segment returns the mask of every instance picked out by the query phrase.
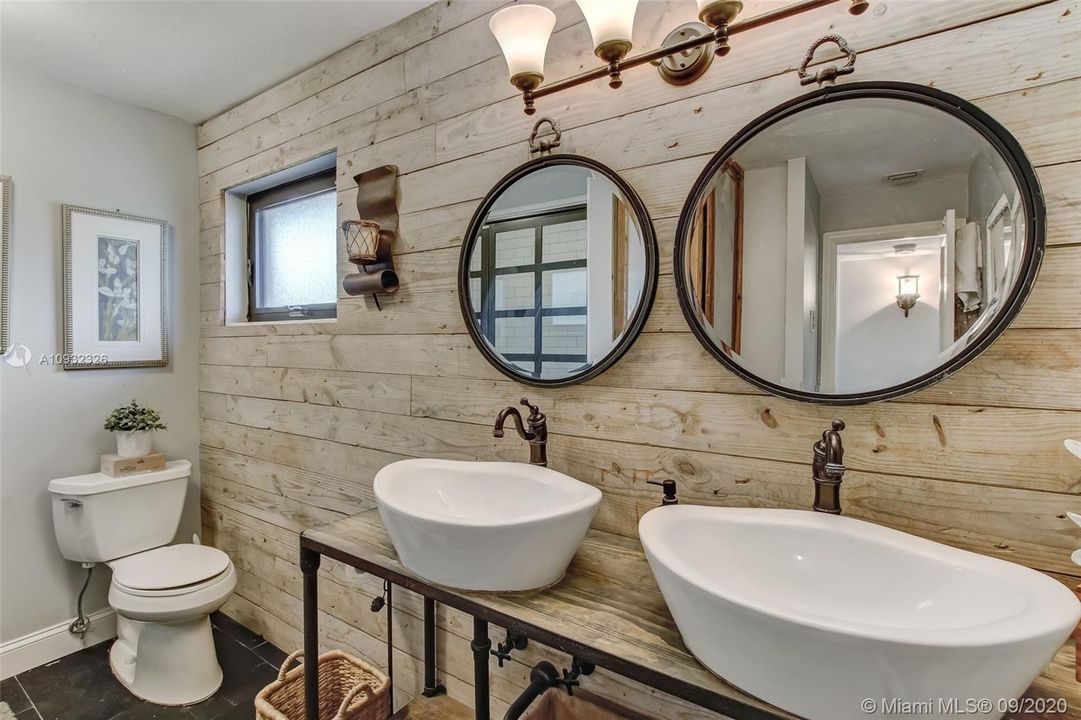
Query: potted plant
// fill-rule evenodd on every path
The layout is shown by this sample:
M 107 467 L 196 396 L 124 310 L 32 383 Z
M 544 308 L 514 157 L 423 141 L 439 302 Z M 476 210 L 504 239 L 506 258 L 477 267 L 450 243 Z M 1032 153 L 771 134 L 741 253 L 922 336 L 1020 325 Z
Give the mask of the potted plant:
M 130 404 L 116 408 L 105 421 L 104 429 L 116 433 L 117 445 L 117 455 L 124 458 L 140 457 L 150 454 L 152 447 L 151 432 L 168 428 L 161 420 L 161 416 L 157 411 L 140 405 L 133 399 Z

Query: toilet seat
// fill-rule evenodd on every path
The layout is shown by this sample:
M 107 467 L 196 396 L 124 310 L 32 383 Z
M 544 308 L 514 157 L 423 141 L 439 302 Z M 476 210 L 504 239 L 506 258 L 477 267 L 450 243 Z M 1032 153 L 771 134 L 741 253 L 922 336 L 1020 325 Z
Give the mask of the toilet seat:
M 113 583 L 127 593 L 145 597 L 170 596 L 195 592 L 215 582 L 231 568 L 231 561 L 227 554 L 218 549 L 206 546 L 184 543 L 152 549 L 114 560 L 108 563 L 113 572 Z
M 206 580 L 190 585 L 164 590 L 148 590 L 130 589 L 114 580 L 109 588 L 109 603 L 119 615 L 143 622 L 167 623 L 183 621 L 214 611 L 230 596 L 237 582 L 237 573 L 230 562 L 227 569 L 222 573 Z
M 219 549 L 189 543 L 155 548 L 109 562 L 113 575 L 109 593 L 109 603 L 120 615 L 145 622 L 174 622 L 217 609 L 231 593 L 237 582 L 236 571 L 228 555 Z

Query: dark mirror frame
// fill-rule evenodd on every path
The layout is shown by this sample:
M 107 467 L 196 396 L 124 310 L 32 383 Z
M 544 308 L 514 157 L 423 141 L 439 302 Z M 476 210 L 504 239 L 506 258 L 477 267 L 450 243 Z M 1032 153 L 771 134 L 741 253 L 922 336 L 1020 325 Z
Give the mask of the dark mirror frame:
M 557 154 L 533 159 L 517 167 L 502 178 L 488 193 L 472 217 L 463 240 L 458 269 L 458 293 L 461 312 L 472 340 L 483 356 L 502 374 L 515 381 L 535 387 L 561 387 L 584 382 L 599 375 L 616 363 L 628 350 L 640 334 L 648 317 L 655 298 L 658 276 L 659 258 L 654 226 L 644 204 L 639 196 L 624 179 L 608 167 L 587 157 L 571 154 Z M 538 379 L 520 374 L 492 348 L 481 334 L 474 320 L 469 298 L 469 261 L 478 236 L 492 207 L 504 191 L 520 179 L 541 169 L 560 165 L 577 166 L 602 174 L 619 189 L 636 218 L 644 245 L 645 275 L 641 299 L 620 339 L 607 354 L 585 371 L 559 379 Z
M 682 311 L 692 331 L 704 348 L 740 378 L 773 395 L 796 400 L 828 405 L 852 405 L 881 401 L 906 395 L 934 384 L 956 372 L 987 349 L 1015 318 L 1030 293 L 1044 255 L 1046 211 L 1043 195 L 1034 169 L 1018 142 L 1002 125 L 972 103 L 952 94 L 916 84 L 883 81 L 853 83 L 818 89 L 774 107 L 745 126 L 714 155 L 696 181 L 680 215 L 673 252 L 673 268 L 676 290 Z M 853 393 L 824 394 L 792 389 L 758 377 L 715 346 L 698 320 L 686 278 L 684 255 L 690 236 L 697 207 L 714 176 L 744 143 L 776 123 L 802 111 L 834 102 L 861 98 L 893 99 L 922 104 L 948 113 L 977 131 L 994 147 L 1010 168 L 1021 195 L 1026 218 L 1025 253 L 1013 288 L 991 324 L 962 351 L 938 367 L 907 382 L 876 390 Z

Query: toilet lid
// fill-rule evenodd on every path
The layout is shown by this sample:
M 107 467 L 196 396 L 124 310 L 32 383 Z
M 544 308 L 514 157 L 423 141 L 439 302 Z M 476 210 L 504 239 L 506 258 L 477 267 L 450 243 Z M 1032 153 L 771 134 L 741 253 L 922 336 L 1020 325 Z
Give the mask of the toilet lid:
M 227 554 L 215 548 L 192 544 L 180 544 L 152 549 L 110 562 L 114 582 L 129 588 L 141 590 L 161 590 L 195 584 L 214 577 L 227 570 L 231 561 Z

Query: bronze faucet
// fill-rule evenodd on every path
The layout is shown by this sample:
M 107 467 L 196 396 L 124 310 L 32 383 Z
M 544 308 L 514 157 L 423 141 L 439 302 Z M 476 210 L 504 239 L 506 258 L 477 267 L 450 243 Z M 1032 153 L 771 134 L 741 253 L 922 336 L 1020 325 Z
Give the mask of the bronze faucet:
M 840 491 L 840 484 L 846 469 L 843 463 L 844 450 L 840 434 L 845 428 L 845 423 L 840 420 L 833 420 L 830 430 L 823 432 L 822 438 L 813 444 L 813 477 L 815 485 L 815 494 L 813 506 L 814 511 L 835 514 L 841 514 Z
M 493 431 L 493 437 L 500 438 L 504 437 L 504 424 L 508 416 L 512 418 L 517 432 L 521 438 L 529 442 L 530 446 L 530 464 L 546 467 L 547 463 L 546 445 L 548 436 L 546 417 L 536 405 L 531 405 L 526 397 L 522 397 L 520 403 L 531 411 L 526 421 L 529 429 L 525 429 L 521 415 L 518 409 L 513 406 L 505 407 L 497 416 Z

